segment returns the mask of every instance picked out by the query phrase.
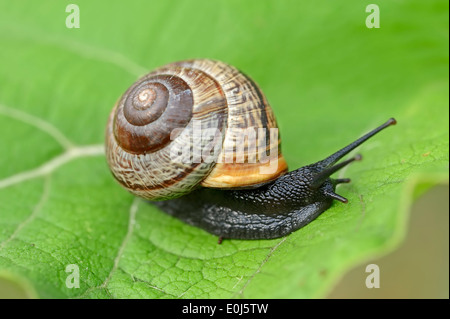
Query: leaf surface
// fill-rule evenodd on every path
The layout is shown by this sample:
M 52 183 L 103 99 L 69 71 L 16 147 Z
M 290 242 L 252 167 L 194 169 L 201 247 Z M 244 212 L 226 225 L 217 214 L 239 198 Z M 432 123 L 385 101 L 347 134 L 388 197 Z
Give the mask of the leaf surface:
M 0 164 L 0 279 L 14 282 L 31 296 L 49 298 L 298 298 L 323 297 L 330 288 L 351 266 L 394 249 L 404 236 L 409 207 L 419 192 L 434 184 L 448 181 L 448 1 L 378 1 L 382 22 L 380 29 L 367 29 L 365 5 L 358 1 L 325 1 L 323 6 L 295 1 L 190 1 L 142 1 L 108 2 L 77 1 L 80 11 L 80 29 L 66 29 L 65 4 L 43 1 L 0 2 Z M 308 226 L 282 239 L 256 241 L 226 240 L 219 246 L 215 237 L 199 229 L 186 225 L 127 193 L 113 179 L 106 164 L 102 147 L 107 117 L 116 100 L 138 77 L 163 64 L 190 58 L 210 58 L 222 60 L 238 67 L 260 84 L 274 109 L 283 139 L 283 153 L 292 169 L 320 160 L 391 117 L 395 117 L 399 123 L 358 148 L 365 159 L 340 172 L 339 177 L 351 177 L 352 184 L 338 186 L 338 192 L 349 199 L 347 206 L 338 202 Z M 66 267 L 73 264 L 79 267 L 80 288 L 68 288 Z

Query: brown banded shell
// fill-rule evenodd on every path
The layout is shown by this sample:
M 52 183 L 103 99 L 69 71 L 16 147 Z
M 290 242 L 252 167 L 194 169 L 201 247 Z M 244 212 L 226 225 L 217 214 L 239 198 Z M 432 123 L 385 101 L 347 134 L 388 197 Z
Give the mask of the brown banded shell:
M 114 177 L 130 192 L 150 200 L 162 200 L 178 197 L 199 186 L 218 188 L 240 188 L 253 187 L 274 180 L 288 170 L 280 151 L 282 145 L 279 139 L 271 145 L 269 141 L 269 130 L 277 128 L 275 117 L 266 99 L 256 84 L 248 77 L 233 67 L 218 61 L 203 59 L 177 62 L 159 68 L 138 80 L 121 97 L 112 111 L 108 122 L 106 134 L 106 150 L 107 160 Z M 239 133 L 248 128 L 257 132 L 261 128 L 266 134 L 259 134 L 254 145 L 250 145 L 248 138 L 241 141 Z M 270 156 L 265 163 L 253 160 L 260 157 L 255 151 L 264 149 Z M 195 158 L 195 150 L 208 150 L 201 155 L 209 155 Z M 212 137 L 198 136 L 211 131 L 219 132 Z M 181 157 L 182 151 L 190 151 L 191 158 Z

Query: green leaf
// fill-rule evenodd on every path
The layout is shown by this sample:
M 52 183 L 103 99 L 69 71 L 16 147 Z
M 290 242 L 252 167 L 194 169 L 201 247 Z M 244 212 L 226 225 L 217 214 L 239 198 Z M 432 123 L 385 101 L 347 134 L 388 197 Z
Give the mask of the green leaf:
M 27 296 L 49 298 L 298 298 L 323 297 L 337 280 L 353 265 L 394 249 L 403 240 L 410 206 L 414 198 L 434 184 L 448 181 L 448 92 L 448 1 L 377 1 L 380 11 L 380 29 L 367 29 L 365 5 L 359 1 L 325 1 L 319 6 L 312 2 L 288 1 L 126 1 L 121 2 L 77 1 L 80 11 L 80 29 L 66 29 L 66 3 L 49 1 L 0 2 L 0 248 L 0 292 L 4 292 L 12 283 Z M 283 140 L 283 152 L 291 169 L 320 160 L 392 116 L 399 122 L 358 149 L 365 159 L 348 167 L 339 176 L 352 178 L 352 184 L 339 186 L 338 192 L 349 199 L 347 206 L 337 202 L 311 224 L 282 239 L 256 241 L 226 240 L 219 246 L 215 237 L 199 229 L 186 225 L 127 193 L 113 179 L 106 164 L 102 147 L 107 117 L 117 98 L 141 75 L 165 63 L 196 57 L 220 59 L 238 67 L 260 84 L 276 113 Z M 66 283 L 73 273 L 67 265 L 76 265 L 79 270 L 80 288 L 69 288 Z

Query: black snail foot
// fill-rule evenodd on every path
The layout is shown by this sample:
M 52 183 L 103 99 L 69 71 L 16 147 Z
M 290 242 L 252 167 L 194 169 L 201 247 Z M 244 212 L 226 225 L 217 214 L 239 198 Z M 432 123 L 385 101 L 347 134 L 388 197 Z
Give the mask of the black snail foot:
M 199 188 L 184 196 L 171 200 L 155 202 L 153 203 L 166 212 L 190 224 L 201 228 L 219 237 L 219 244 L 224 239 L 269 239 L 282 237 L 308 224 L 332 205 L 333 200 L 337 200 L 343 203 L 348 203 L 347 199 L 335 193 L 336 185 L 351 182 L 348 178 L 331 179 L 330 175 L 354 161 L 358 161 L 363 158 L 359 154 L 338 164 L 334 164 L 349 152 L 380 131 L 388 126 L 396 123 L 394 119 L 390 119 L 389 121 L 323 160 L 290 172 L 271 182 L 254 189 L 233 189 L 225 190 L 219 189 Z
M 340 183 L 348 183 L 349 179 L 341 179 L 333 180 L 328 178 L 316 186 L 312 185 L 316 176 L 317 166 L 311 165 L 289 173 L 278 179 L 257 189 L 243 190 L 221 190 L 202 188 L 196 190 L 185 196 L 171 200 L 154 203 L 167 213 L 180 219 L 187 223 L 201 228 L 219 237 L 219 242 L 224 239 L 269 239 L 282 237 L 306 225 L 313 220 L 332 205 L 333 200 L 338 200 L 346 204 L 347 199 L 335 193 L 335 186 Z M 358 156 L 340 164 L 339 168 L 361 157 Z

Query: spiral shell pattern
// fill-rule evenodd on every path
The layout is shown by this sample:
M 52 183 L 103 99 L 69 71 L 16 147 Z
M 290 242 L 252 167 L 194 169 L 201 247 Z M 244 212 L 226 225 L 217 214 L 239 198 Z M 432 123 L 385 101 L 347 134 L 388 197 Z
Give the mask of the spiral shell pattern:
M 280 151 L 280 140 L 275 147 L 278 158 L 277 171 L 268 176 L 259 174 L 260 163 L 221 163 L 219 159 L 236 154 L 225 154 L 233 151 L 233 147 L 225 148 L 226 144 L 235 145 L 235 138 L 231 131 L 247 127 L 277 128 L 275 117 L 266 99 L 254 82 L 236 69 L 222 62 L 204 59 L 177 62 L 161 67 L 141 78 L 130 87 L 118 101 L 109 118 L 106 133 L 106 154 L 108 163 L 114 177 L 129 191 L 141 197 L 152 200 L 164 200 L 178 197 L 200 186 L 220 188 L 251 187 L 275 179 L 288 170 Z M 214 142 L 222 148 L 212 160 L 195 162 L 173 161 L 173 155 L 184 149 L 211 147 L 211 140 L 201 138 L 194 128 L 198 128 L 202 131 L 213 128 L 222 133 Z

